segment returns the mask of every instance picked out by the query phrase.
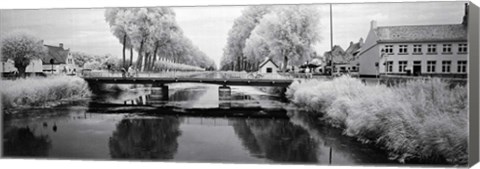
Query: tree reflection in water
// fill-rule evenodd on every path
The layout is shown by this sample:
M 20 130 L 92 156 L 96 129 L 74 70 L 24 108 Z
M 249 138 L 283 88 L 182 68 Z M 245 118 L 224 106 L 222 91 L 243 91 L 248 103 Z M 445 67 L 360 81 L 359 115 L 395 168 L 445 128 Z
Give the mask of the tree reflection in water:
M 3 156 L 24 157 L 43 157 L 47 156 L 49 151 L 52 146 L 50 138 L 46 135 L 35 136 L 34 132 L 28 127 L 23 127 L 19 128 L 17 127 L 13 127 L 6 130 L 3 137 Z
M 303 129 L 290 123 L 288 120 L 255 119 L 236 119 L 233 123 L 234 130 L 241 140 L 243 145 L 249 150 L 251 154 L 257 157 L 263 157 L 270 160 L 278 162 L 317 162 L 316 154 L 318 145 L 314 140 L 310 138 L 309 134 Z
M 124 119 L 117 124 L 116 130 L 110 138 L 109 141 L 110 154 L 112 158 L 133 159 L 161 159 L 165 160 L 173 158 L 178 146 L 177 139 L 181 134 L 179 127 L 179 120 L 175 117 L 162 117 L 162 119 L 155 118 L 153 119 Z
M 317 157 L 325 162 L 329 159 L 330 162 L 334 164 L 357 164 L 355 163 L 372 164 L 383 164 L 396 163 L 395 161 L 389 160 L 386 152 L 372 145 L 365 145 L 358 141 L 354 138 L 343 135 L 342 130 L 330 127 L 323 121 L 319 121 L 318 117 L 311 113 L 306 112 L 290 111 L 290 122 L 302 128 L 309 133 L 312 138 L 324 148 L 329 148 L 337 158 L 332 161 L 332 157 L 321 156 Z

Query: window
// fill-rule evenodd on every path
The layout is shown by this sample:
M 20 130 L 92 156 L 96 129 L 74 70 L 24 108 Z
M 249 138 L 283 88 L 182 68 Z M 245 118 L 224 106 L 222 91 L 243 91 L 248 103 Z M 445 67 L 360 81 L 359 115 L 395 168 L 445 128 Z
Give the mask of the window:
M 468 51 L 467 44 L 459 44 L 458 49 L 458 53 L 467 53 Z
M 435 72 L 435 69 L 436 61 L 427 61 L 427 72 Z
M 393 70 L 393 61 L 389 61 L 385 63 L 387 63 L 387 70 L 385 71 L 389 72 L 392 72 Z
M 452 44 L 443 44 L 443 48 L 442 52 L 445 53 L 451 53 L 451 50 Z
M 273 68 L 270 67 L 266 68 L 266 73 L 272 73 L 272 69 Z
M 405 68 L 407 67 L 407 61 L 399 61 L 399 72 L 405 72 Z
M 407 54 L 408 52 L 408 45 L 399 45 L 399 54 Z
M 442 61 L 442 72 L 450 72 L 451 62 L 452 61 Z
M 427 52 L 430 53 L 436 53 L 437 52 L 436 49 L 436 44 L 428 44 L 427 47 Z
M 458 61 L 457 64 L 457 72 L 460 72 L 458 73 L 462 72 L 466 72 L 467 62 L 468 61 Z
M 393 45 L 385 45 L 385 53 L 389 54 L 393 54 Z
M 413 53 L 416 54 L 421 54 L 422 52 L 422 45 L 413 45 Z

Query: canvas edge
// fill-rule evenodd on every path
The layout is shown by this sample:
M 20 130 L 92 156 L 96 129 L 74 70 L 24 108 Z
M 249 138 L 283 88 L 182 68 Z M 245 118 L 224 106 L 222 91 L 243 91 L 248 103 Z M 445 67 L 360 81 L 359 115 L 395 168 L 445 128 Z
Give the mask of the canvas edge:
M 479 77 L 480 79 L 479 68 L 480 63 L 479 56 L 479 18 L 479 7 L 471 1 L 469 3 L 468 33 L 469 41 L 469 73 L 469 104 L 469 144 L 468 162 L 470 167 L 478 163 L 479 159 L 479 94 Z

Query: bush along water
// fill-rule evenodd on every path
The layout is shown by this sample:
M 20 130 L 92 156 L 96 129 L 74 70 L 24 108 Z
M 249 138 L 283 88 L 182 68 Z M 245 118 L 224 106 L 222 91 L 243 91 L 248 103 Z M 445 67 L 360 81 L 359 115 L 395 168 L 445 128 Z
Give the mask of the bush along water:
M 403 163 L 411 161 L 433 163 L 467 164 L 468 156 L 467 152 L 468 136 L 468 99 L 467 88 L 463 86 L 450 87 L 449 83 L 437 78 L 411 81 L 391 87 L 383 85 L 366 85 L 358 79 L 345 76 L 328 81 L 311 80 L 293 83 L 286 92 L 286 97 L 295 104 L 308 110 L 319 114 L 327 122 L 333 126 L 344 129 L 344 134 L 354 137 L 365 143 L 374 143 L 386 149 L 390 153 L 390 158 Z
M 85 98 L 91 95 L 88 85 L 84 80 L 78 77 L 68 76 L 52 76 L 50 77 L 36 77 L 14 80 L 4 80 L 0 81 L 0 85 L 2 88 L 0 89 L 3 109 L 37 107 L 46 107 L 59 104 L 61 101 L 81 99 Z

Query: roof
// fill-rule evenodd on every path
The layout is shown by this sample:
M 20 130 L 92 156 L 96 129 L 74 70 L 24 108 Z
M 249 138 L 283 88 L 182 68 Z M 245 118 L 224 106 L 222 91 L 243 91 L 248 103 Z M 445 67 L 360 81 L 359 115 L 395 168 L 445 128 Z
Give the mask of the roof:
M 363 44 L 362 39 L 359 42 L 355 43 L 351 42 L 349 48 L 348 46 L 347 50 L 343 50 L 340 46 L 336 45 L 334 46 L 332 51 L 325 52 L 324 55 L 326 57 L 331 59 L 333 63 L 347 63 L 354 59 L 354 55 L 360 50 Z
M 436 41 L 466 41 L 468 36 L 467 31 L 467 26 L 460 24 L 450 24 L 446 25 L 423 25 L 401 26 L 388 26 L 378 27 L 374 30 L 380 42 L 413 42 Z
M 313 58 L 310 62 L 310 64 L 321 65 L 324 63 L 323 59 L 321 58 Z
M 66 60 L 68 56 L 69 50 L 62 49 L 64 48 L 62 47 L 52 46 L 48 45 L 44 45 L 46 48 L 47 46 L 48 53 L 46 56 L 42 57 L 42 60 L 43 64 L 50 64 L 50 60 L 52 59 L 54 60 L 54 64 L 66 64 Z
M 264 59 L 266 60 L 264 61 L 261 63 L 260 63 L 259 67 L 263 67 L 264 65 L 270 61 L 270 63 L 271 61 L 273 65 L 274 64 L 277 68 L 278 66 L 278 65 L 274 63 L 276 62 L 272 62 L 274 61 L 270 58 L 266 58 L 268 59 Z

